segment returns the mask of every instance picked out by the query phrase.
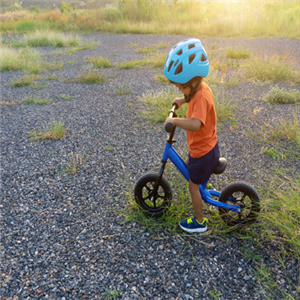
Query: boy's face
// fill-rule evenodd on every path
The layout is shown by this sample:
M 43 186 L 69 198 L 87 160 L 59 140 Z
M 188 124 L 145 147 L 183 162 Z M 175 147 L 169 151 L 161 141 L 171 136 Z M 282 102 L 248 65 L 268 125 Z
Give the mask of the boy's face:
M 183 86 L 181 84 L 175 83 L 175 85 L 179 90 L 181 92 L 186 96 L 189 96 L 191 92 L 191 88 L 189 87 L 183 88 Z

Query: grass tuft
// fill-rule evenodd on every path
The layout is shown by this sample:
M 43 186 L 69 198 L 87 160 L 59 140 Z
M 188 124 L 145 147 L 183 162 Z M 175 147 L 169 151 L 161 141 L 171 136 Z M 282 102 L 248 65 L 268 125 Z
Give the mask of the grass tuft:
M 296 178 L 292 178 L 283 174 L 276 174 L 272 178 L 267 187 L 267 193 L 262 202 L 264 207 L 263 211 L 261 214 L 262 223 L 264 227 L 264 231 L 267 238 L 271 240 L 276 240 L 279 242 L 290 245 L 297 255 L 300 256 L 300 208 L 299 204 L 300 200 L 300 177 Z
M 94 72 L 90 73 L 78 75 L 76 78 L 71 79 L 67 79 L 64 81 L 71 83 L 77 83 L 94 84 L 102 84 L 106 82 L 105 78 L 101 75 Z
M 296 84 L 300 83 L 300 72 L 295 69 L 285 61 L 275 56 L 272 57 L 263 59 L 263 58 L 256 57 L 247 64 L 245 65 L 246 71 L 246 75 L 253 80 L 266 81 L 276 82 L 277 81 L 290 82 L 288 83 Z
M 53 100 L 45 99 L 39 97 L 31 96 L 29 97 L 28 97 L 21 102 L 24 104 L 32 104 L 43 105 L 53 102 Z
M 64 47 L 76 47 L 80 45 L 81 43 L 81 38 L 77 35 L 66 34 L 58 32 L 52 31 L 36 31 L 36 32 L 25 35 L 21 44 L 21 46 L 23 41 L 23 46 L 36 47 L 55 47 L 59 48 Z
M 225 57 L 231 59 L 247 59 L 251 57 L 251 53 L 245 50 L 233 49 L 228 49 L 226 53 Z
M 42 131 L 36 132 L 38 131 L 31 131 L 28 133 L 28 137 L 30 137 L 30 140 L 45 140 L 52 139 L 57 140 L 61 139 L 65 136 L 67 129 L 64 125 L 64 121 L 59 122 L 55 122 L 55 120 L 50 126 L 49 128 Z
M 30 73 L 40 73 L 41 71 L 40 55 L 37 51 L 33 50 L 26 49 L 18 50 L 12 49 L 8 47 L 2 47 L 1 50 L 0 71 L 9 71 L 22 70 L 27 71 Z
M 106 57 L 102 57 L 102 56 L 100 57 L 94 57 L 87 60 L 88 61 L 94 66 L 92 67 L 99 68 L 107 68 L 113 66 L 113 65 L 110 60 Z
M 182 96 L 174 88 L 170 88 L 165 91 L 162 91 L 155 93 L 150 92 L 142 95 L 138 98 L 146 105 L 145 110 L 141 112 L 141 118 L 150 120 L 154 124 L 160 122 L 164 122 L 166 118 L 171 107 L 172 101 L 177 97 Z M 186 106 L 184 105 L 176 112 L 180 118 L 186 116 Z
M 300 102 L 300 93 L 299 91 L 294 89 L 289 91 L 288 91 L 283 88 L 281 89 L 277 86 L 271 88 L 269 92 L 263 97 L 263 101 L 267 102 L 271 104 L 299 104 Z

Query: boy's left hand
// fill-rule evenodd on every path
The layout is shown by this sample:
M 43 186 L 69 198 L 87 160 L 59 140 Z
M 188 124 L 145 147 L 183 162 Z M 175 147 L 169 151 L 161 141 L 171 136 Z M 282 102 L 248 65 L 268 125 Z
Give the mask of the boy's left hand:
M 172 123 L 173 125 L 174 119 L 175 118 L 167 117 L 165 121 L 165 125 L 168 123 Z

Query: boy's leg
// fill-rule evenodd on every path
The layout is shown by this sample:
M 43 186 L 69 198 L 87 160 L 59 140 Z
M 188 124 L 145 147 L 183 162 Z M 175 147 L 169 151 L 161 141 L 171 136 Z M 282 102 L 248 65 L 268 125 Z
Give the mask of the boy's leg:
M 189 190 L 191 194 L 192 202 L 195 215 L 195 217 L 199 223 L 202 223 L 203 221 L 203 213 L 202 211 L 203 207 L 202 202 L 202 198 L 199 189 L 199 184 L 196 184 L 189 180 Z

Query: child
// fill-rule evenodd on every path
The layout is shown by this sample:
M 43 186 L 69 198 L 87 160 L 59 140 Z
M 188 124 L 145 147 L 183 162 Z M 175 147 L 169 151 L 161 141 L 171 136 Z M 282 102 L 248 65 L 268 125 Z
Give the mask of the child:
M 199 185 L 205 183 L 213 172 L 219 160 L 220 155 L 217 141 L 216 130 L 216 116 L 214 104 L 214 98 L 211 90 L 208 85 L 202 82 L 203 77 L 207 77 L 209 70 L 209 63 L 207 55 L 199 39 L 194 38 L 185 40 L 177 44 L 172 48 L 167 57 L 164 68 L 164 75 L 183 93 L 184 97 L 173 100 L 172 105 L 176 103 L 179 108 L 182 104 L 187 103 L 187 118 L 167 118 L 165 123 L 171 122 L 174 126 L 179 126 L 187 131 L 187 141 L 189 148 L 188 156 L 186 162 L 190 178 L 189 183 L 189 190 L 191 195 L 194 212 L 194 217 L 180 222 L 179 224 L 182 229 L 188 232 L 205 232 L 207 229 L 207 219 L 203 218 L 202 207 L 202 198 L 199 189 Z

